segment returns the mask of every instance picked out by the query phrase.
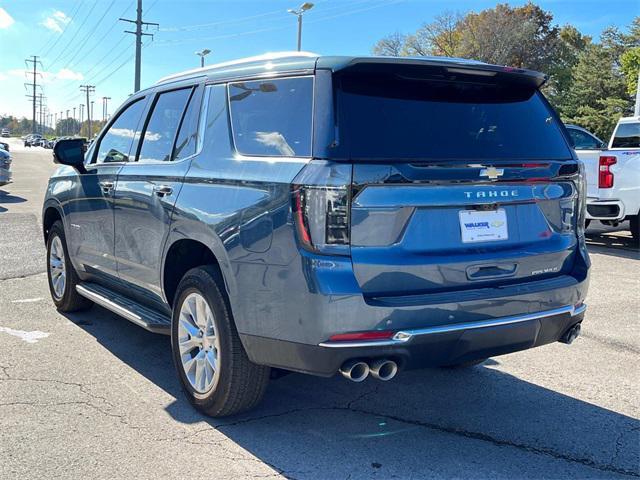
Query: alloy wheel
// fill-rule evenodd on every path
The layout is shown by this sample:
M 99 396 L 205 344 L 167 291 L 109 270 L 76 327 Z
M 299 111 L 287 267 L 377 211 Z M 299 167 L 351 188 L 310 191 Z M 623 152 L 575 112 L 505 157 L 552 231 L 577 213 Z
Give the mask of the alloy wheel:
M 60 237 L 56 235 L 52 240 L 49 257 L 49 270 L 52 288 L 55 298 L 58 300 L 62 298 L 64 294 L 66 283 L 66 270 L 64 249 Z
M 200 294 L 195 292 L 188 295 L 184 300 L 181 306 L 178 321 L 178 341 L 181 364 L 185 374 L 192 388 L 199 393 L 206 393 L 215 387 L 219 379 L 220 345 L 214 316 L 205 298 Z

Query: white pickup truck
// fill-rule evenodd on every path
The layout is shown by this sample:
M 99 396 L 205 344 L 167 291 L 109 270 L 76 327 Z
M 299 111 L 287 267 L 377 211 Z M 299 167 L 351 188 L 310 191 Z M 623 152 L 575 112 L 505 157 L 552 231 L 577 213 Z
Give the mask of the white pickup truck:
M 608 145 L 604 145 L 599 139 L 582 128 L 569 125 L 567 127 L 578 155 L 585 165 L 587 184 L 587 220 L 599 220 L 604 223 L 615 225 L 629 219 L 631 232 L 635 241 L 640 241 L 639 219 L 640 209 L 640 117 L 626 117 L 620 119 L 612 135 Z

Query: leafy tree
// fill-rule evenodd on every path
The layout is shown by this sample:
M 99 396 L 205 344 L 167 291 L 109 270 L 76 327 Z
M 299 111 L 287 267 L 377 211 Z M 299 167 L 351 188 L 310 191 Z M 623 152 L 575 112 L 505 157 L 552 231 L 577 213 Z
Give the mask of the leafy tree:
M 619 117 L 627 113 L 631 105 L 630 99 L 626 91 L 626 86 L 624 76 L 620 70 L 613 67 L 617 58 L 617 49 L 603 44 L 591 44 L 585 49 L 573 71 L 573 82 L 566 104 L 562 106 L 562 114 L 567 121 L 578 124 L 594 132 L 603 139 L 609 137 Z
M 636 95 L 638 84 L 638 76 L 640 69 L 640 47 L 635 47 L 625 51 L 621 56 L 620 61 L 621 65 L 621 69 L 624 74 L 626 79 L 627 91 L 630 95 Z
M 460 24 L 462 49 L 463 56 L 495 64 L 529 68 L 544 71 L 548 70 L 559 46 L 559 27 L 551 25 L 553 16 L 532 3 L 528 3 L 521 7 L 511 7 L 507 4 L 498 4 L 495 8 L 484 10 L 478 13 L 469 13 Z

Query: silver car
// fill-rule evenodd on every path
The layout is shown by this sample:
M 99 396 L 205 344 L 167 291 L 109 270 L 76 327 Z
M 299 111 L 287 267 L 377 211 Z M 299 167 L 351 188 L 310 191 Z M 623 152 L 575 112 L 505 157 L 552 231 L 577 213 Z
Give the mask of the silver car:
M 10 169 L 12 160 L 10 155 L 5 149 L 0 149 L 0 186 L 5 185 L 11 182 L 11 171 Z

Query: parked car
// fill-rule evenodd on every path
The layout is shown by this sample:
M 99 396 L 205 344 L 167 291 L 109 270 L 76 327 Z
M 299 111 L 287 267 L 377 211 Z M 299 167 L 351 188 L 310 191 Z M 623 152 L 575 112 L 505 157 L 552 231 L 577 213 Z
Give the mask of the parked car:
M 2 149 L 8 152 L 10 151 L 10 147 L 8 143 L 4 142 L 0 142 L 0 149 Z
M 26 147 L 37 146 L 42 139 L 42 136 L 39 134 L 30 134 L 25 137 L 24 142 L 24 146 Z
M 640 117 L 629 117 L 620 119 L 610 139 L 608 144 L 588 144 L 595 148 L 579 150 L 576 148 L 579 158 L 585 163 L 587 183 L 587 220 L 597 219 L 604 223 L 616 226 L 621 222 L 628 220 L 631 232 L 635 241 L 640 241 L 639 219 L 640 209 Z
M 11 173 L 11 165 L 12 161 L 11 156 L 6 150 L 0 149 L 0 187 L 11 183 L 12 174 Z
M 54 146 L 56 142 L 56 137 L 54 137 L 50 139 L 46 139 L 46 140 L 43 146 L 47 149 L 53 149 Z
M 3 130 L 2 128 L 1 135 L 3 137 L 10 137 L 10 131 L 8 129 L 4 128 Z
M 254 407 L 264 394 L 272 368 L 323 376 L 339 373 L 351 381 L 392 379 L 398 370 L 434 366 L 471 366 L 490 357 L 559 341 L 569 343 L 578 335 L 584 314 L 590 264 L 584 240 L 584 176 L 560 120 L 539 91 L 546 76 L 532 71 L 448 58 L 331 57 L 289 53 L 251 58 L 170 76 L 128 98 L 83 156 L 81 140 L 59 141 L 53 155 L 61 166 L 50 179 L 42 212 L 50 291 L 56 307 L 65 312 L 88 308 L 94 302 L 151 331 L 170 335 L 177 373 L 189 400 L 200 410 L 212 416 L 231 415 Z

